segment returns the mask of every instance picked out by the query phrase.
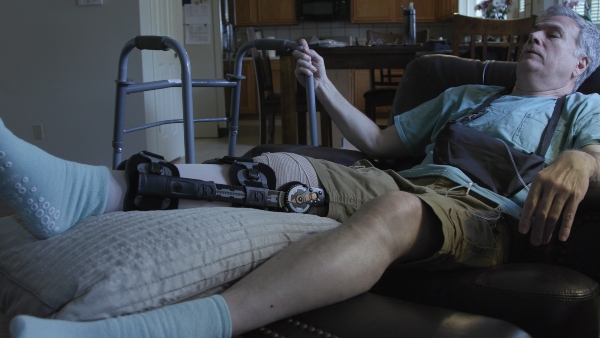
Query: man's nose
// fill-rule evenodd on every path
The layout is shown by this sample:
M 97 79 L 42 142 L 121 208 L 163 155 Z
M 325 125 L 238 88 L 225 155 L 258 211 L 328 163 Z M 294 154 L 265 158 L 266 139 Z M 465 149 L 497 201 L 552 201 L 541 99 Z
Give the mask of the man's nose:
M 529 34 L 528 39 L 526 42 L 527 44 L 531 43 L 538 44 L 540 43 L 540 37 L 541 31 L 534 31 Z

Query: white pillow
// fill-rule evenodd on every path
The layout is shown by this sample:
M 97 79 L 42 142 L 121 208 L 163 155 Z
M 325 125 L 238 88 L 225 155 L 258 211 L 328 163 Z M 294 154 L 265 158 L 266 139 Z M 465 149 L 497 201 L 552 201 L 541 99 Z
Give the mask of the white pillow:
M 85 219 L 64 234 L 45 240 L 38 240 L 26 230 L 17 215 L 0 219 L 0 312 L 10 317 L 21 314 L 70 320 L 95 320 L 143 311 L 220 292 L 287 245 L 310 234 L 335 228 L 339 223 L 327 218 L 308 215 L 280 213 L 244 208 L 199 208 L 179 210 L 138 212 L 116 212 Z

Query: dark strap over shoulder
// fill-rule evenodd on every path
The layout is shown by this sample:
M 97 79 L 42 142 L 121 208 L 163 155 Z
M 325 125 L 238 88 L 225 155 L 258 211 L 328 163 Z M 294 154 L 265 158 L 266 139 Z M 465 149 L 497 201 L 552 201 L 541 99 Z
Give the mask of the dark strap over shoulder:
M 542 157 L 544 157 L 548 149 L 557 126 L 559 118 L 561 114 L 566 100 L 566 96 L 561 96 L 563 97 L 558 98 L 555 104 L 554 110 L 551 118 L 548 124 L 544 133 L 544 137 L 541 146 L 539 154 Z
M 553 113 L 544 132 L 543 138 L 540 149 L 538 155 L 544 157 L 548 149 L 550 144 L 561 114 L 566 100 L 566 95 L 558 98 L 555 104 Z M 510 94 L 513 90 L 507 86 L 505 89 L 492 95 L 476 108 L 471 115 L 459 119 L 458 122 L 464 123 L 475 119 L 479 117 L 481 112 L 493 102 L 502 96 Z
M 501 91 L 496 93 L 487 99 L 481 104 L 477 107 L 467 120 L 470 120 L 476 118 L 482 111 L 484 109 L 489 106 L 492 102 L 496 100 L 502 96 L 510 94 L 512 92 L 512 88 L 506 87 L 505 89 Z

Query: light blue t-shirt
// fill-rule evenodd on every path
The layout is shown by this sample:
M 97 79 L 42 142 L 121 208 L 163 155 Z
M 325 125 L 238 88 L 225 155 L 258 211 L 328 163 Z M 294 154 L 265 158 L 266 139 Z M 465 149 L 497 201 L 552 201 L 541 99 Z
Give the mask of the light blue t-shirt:
M 434 144 L 438 134 L 447 122 L 472 114 L 473 110 L 487 98 L 504 88 L 495 86 L 468 85 L 449 89 L 436 98 L 394 118 L 396 128 L 402 141 L 410 152 L 416 156 L 425 156 L 424 162 L 410 169 L 398 173 L 405 178 L 413 178 L 427 176 L 442 176 L 466 187 L 472 182 L 462 171 L 454 167 L 434 164 L 432 158 Z M 490 106 L 483 110 L 480 117 L 464 124 L 501 140 L 512 147 L 525 153 L 538 152 L 545 128 L 550 120 L 557 98 L 544 97 L 505 95 L 494 101 Z M 550 163 L 564 150 L 581 148 L 588 145 L 600 144 L 600 94 L 585 95 L 578 92 L 567 96 L 563 110 L 549 148 L 545 156 L 546 166 Z M 518 218 L 527 193 L 525 188 L 509 199 L 488 190 L 473 183 L 471 190 L 497 203 L 507 212 Z

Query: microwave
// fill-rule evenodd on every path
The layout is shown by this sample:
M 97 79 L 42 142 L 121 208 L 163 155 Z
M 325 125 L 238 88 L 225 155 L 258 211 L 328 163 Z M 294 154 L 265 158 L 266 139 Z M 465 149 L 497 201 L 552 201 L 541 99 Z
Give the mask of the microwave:
M 347 21 L 350 17 L 350 0 L 297 0 L 297 4 L 298 8 L 297 12 L 299 21 Z

